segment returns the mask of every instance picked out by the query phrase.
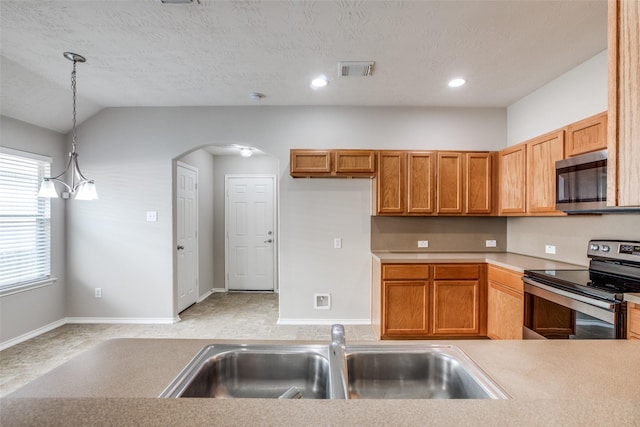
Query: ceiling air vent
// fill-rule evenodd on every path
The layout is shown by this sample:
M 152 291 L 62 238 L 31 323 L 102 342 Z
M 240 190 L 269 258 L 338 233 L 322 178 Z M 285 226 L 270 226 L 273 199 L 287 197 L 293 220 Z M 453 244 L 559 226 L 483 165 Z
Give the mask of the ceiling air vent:
M 341 77 L 364 77 L 372 75 L 373 69 L 375 62 L 373 61 L 343 61 L 339 63 L 339 71 Z

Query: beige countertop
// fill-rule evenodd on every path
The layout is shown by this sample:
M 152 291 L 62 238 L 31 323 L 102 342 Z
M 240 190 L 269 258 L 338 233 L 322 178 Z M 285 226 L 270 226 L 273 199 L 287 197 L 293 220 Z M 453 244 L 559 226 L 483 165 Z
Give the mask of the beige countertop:
M 636 304 L 640 304 L 640 293 L 628 293 L 624 294 L 624 300 L 628 302 L 631 302 Z
M 374 252 L 371 254 L 382 263 L 430 263 L 463 262 L 486 263 L 514 270 L 520 272 L 524 272 L 524 270 L 543 269 L 584 269 L 588 267 L 546 259 L 505 252 L 467 253 L 414 252 Z
M 640 421 L 640 341 L 625 340 L 595 341 L 560 340 L 556 341 L 491 341 L 487 340 L 379 342 L 382 346 L 406 343 L 413 345 L 444 343 L 458 346 L 495 380 L 513 399 L 505 401 L 453 400 L 425 401 L 412 400 L 340 401 L 320 401 L 308 400 L 278 401 L 258 399 L 221 400 L 211 399 L 155 399 L 199 349 L 212 340 L 138 339 L 119 339 L 106 341 L 28 384 L 0 401 L 0 424 L 4 426 L 53 424 L 68 425 L 94 424 L 117 425 L 204 425 L 277 425 L 290 424 L 325 425 L 348 424 L 354 425 L 415 424 L 427 422 L 465 424 L 472 420 L 477 424 L 541 425 L 560 424 L 564 425 L 595 424 L 638 425 Z

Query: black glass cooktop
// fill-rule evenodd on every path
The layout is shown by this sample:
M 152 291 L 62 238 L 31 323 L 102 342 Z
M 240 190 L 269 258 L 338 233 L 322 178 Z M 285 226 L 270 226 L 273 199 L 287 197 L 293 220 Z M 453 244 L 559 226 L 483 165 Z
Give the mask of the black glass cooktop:
M 529 276 L 549 285 L 566 289 L 573 292 L 588 294 L 609 300 L 622 300 L 622 295 L 626 292 L 640 292 L 640 281 L 624 277 L 599 272 L 587 269 L 579 270 L 529 270 L 525 271 L 525 275 Z

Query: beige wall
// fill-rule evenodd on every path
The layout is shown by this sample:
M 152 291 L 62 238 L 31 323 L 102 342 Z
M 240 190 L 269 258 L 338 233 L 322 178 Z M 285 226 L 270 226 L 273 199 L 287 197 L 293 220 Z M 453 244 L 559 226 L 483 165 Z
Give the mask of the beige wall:
M 510 218 L 507 225 L 508 245 L 508 251 L 582 265 L 587 265 L 589 260 L 586 256 L 587 246 L 590 239 L 601 239 L 640 240 L 640 214 L 610 214 L 606 215 L 576 215 L 565 217 L 543 218 Z M 545 254 L 544 249 L 547 244 L 556 246 L 556 255 Z
M 505 252 L 507 244 L 507 218 L 488 217 L 391 217 L 371 216 L 371 251 L 422 252 Z M 429 248 L 417 248 L 417 240 L 429 240 Z M 493 248 L 486 248 L 486 240 L 496 240 L 497 247 Z

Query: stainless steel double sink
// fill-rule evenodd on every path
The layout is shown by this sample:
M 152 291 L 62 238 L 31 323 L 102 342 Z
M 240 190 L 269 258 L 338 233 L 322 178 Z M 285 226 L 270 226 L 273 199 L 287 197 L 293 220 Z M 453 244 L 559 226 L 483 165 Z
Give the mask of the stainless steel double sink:
M 508 395 L 458 347 L 451 345 L 409 344 L 395 345 L 368 345 L 346 346 L 343 339 L 342 345 L 292 345 L 212 344 L 204 347 L 163 392 L 159 397 L 260 398 L 349 399 L 508 399 Z

